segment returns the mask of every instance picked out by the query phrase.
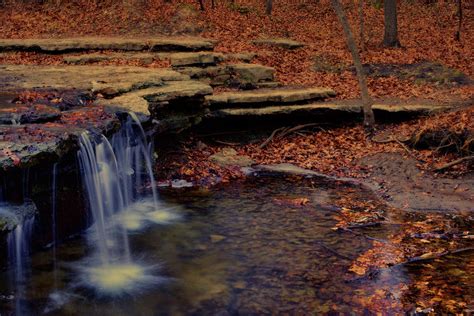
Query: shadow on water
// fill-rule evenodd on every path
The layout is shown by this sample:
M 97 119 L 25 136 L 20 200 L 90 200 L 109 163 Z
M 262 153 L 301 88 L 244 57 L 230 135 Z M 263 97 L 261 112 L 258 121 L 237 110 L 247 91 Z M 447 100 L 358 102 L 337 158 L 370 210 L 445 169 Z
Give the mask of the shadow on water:
M 160 277 L 160 283 L 112 298 L 98 295 L 77 283 L 77 263 L 87 257 L 90 251 L 87 246 L 86 237 L 71 240 L 60 245 L 54 250 L 58 263 L 51 262 L 53 249 L 32 255 L 32 276 L 24 291 L 23 303 L 36 314 L 61 315 L 216 315 L 282 314 L 371 313 L 365 301 L 381 288 L 391 289 L 390 301 L 399 302 L 406 299 L 401 294 L 400 285 L 406 283 L 413 272 L 404 268 L 383 272 L 373 280 L 350 281 L 347 271 L 352 261 L 372 246 L 367 238 L 341 233 L 331 229 L 336 224 L 334 199 L 348 188 L 340 185 L 321 183 L 308 179 L 287 179 L 266 177 L 251 179 L 243 183 L 235 183 L 214 189 L 173 190 L 161 192 L 161 208 L 172 214 L 161 221 L 149 221 L 144 225 L 131 225 L 128 229 L 133 260 L 155 268 L 151 275 Z M 12 302 L 4 299 L 0 304 L 7 314 L 13 313 Z M 11 293 L 11 289 L 4 288 L 6 272 L 0 278 L 0 293 Z M 308 203 L 297 204 L 290 202 L 300 198 L 308 199 Z M 392 305 L 381 306 L 382 310 L 391 311 Z M 56 289 L 52 288 L 56 277 Z M 361 199 L 367 193 L 361 192 Z

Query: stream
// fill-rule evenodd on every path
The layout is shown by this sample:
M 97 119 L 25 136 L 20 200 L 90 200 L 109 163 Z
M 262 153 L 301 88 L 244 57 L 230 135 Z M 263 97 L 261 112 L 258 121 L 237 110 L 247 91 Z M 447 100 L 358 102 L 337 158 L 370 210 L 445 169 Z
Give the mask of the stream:
M 89 202 L 90 227 L 82 233 L 30 254 L 27 248 L 35 223 L 29 219 L 9 235 L 10 267 L 0 273 L 0 315 L 199 315 L 322 314 L 339 313 L 374 314 L 381 311 L 392 315 L 407 311 L 416 299 L 416 291 L 410 291 L 409 286 L 418 279 L 438 279 L 450 285 L 473 281 L 471 276 L 465 274 L 472 268 L 472 255 L 461 259 L 446 258 L 432 263 L 439 268 L 401 266 L 382 270 L 374 276 L 356 278 L 347 272 L 352 262 L 373 246 L 370 237 L 384 239 L 391 229 L 369 229 L 365 235 L 355 235 L 335 230 L 337 210 L 336 202 L 342 195 L 362 200 L 374 199 L 371 193 L 350 185 L 294 176 L 259 175 L 210 189 L 201 188 L 163 189 L 157 192 L 151 172 L 150 150 L 140 126 L 133 120 L 129 120 L 126 127 L 111 140 L 84 135 L 78 157 Z M 61 224 L 62 218 L 53 218 L 53 229 Z M 463 287 L 460 295 L 472 296 Z

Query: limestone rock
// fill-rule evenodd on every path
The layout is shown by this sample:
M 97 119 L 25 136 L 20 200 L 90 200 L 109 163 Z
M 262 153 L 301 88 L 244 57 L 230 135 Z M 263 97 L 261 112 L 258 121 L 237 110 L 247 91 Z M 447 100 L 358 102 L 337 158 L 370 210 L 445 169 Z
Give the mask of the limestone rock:
M 206 52 L 181 52 L 179 53 L 172 53 L 166 56 L 170 61 L 173 67 L 189 66 L 200 65 L 214 65 L 223 60 L 224 60 L 224 55 L 220 53 Z
M 354 113 L 358 115 L 362 113 L 361 104 L 356 102 L 346 103 L 334 103 L 322 102 L 320 103 L 316 103 L 297 105 L 279 105 L 254 108 L 242 107 L 244 108 L 224 108 L 213 111 L 210 115 L 210 117 L 255 117 L 277 115 L 308 114 L 309 115 L 325 115 L 329 112 L 336 112 Z M 373 105 L 373 110 L 377 112 L 396 113 L 426 114 L 444 110 L 450 107 L 433 104 L 411 103 L 399 104 L 377 103 Z
M 183 81 L 178 81 L 168 82 L 160 86 L 141 89 L 127 93 L 109 100 L 102 99 L 97 101 L 97 104 L 105 106 L 110 106 L 127 112 L 132 111 L 140 115 L 148 117 L 150 116 L 157 106 L 165 106 L 181 100 L 193 98 L 203 98 L 204 96 L 212 93 L 212 89 L 210 86 L 198 81 L 190 80 Z
M 273 81 L 275 72 L 274 68 L 261 65 L 251 64 L 246 64 L 240 63 L 242 64 L 237 64 L 229 65 L 228 68 L 241 82 L 246 83 L 255 83 L 269 81 Z
M 192 37 L 143 38 L 99 37 L 80 37 L 76 38 L 52 39 L 0 39 L 0 51 L 31 51 L 54 54 L 70 52 L 76 52 L 92 50 L 139 51 L 149 50 L 154 51 L 189 51 L 212 50 L 215 44 L 213 40 Z
M 0 124 L 16 124 L 37 123 L 48 122 L 56 120 L 60 118 L 61 114 L 59 110 L 53 107 L 47 105 L 41 104 L 28 105 L 16 104 L 8 104 L 6 105 L 0 105 Z
M 304 46 L 305 45 L 301 43 L 290 39 L 284 38 L 271 38 L 267 39 L 261 39 L 252 41 L 253 44 L 257 45 L 261 45 L 274 46 L 283 48 L 288 49 L 295 49 L 300 48 Z
M 213 86 L 226 86 L 245 87 L 249 85 L 256 87 L 260 85 L 270 84 L 274 85 L 277 84 L 273 82 L 275 70 L 273 68 L 255 64 L 248 64 L 240 63 L 238 64 L 220 65 L 203 68 L 195 67 L 189 67 L 177 68 L 176 70 L 183 74 L 190 76 L 191 78 L 201 80 Z
M 335 92 L 331 89 L 327 88 L 299 88 L 297 89 L 274 89 L 250 91 L 238 92 L 227 92 L 206 97 L 206 99 L 212 108 L 216 108 L 235 107 L 239 105 L 252 105 L 255 107 L 260 107 L 272 104 L 284 104 L 300 102 L 306 102 L 325 98 L 335 96 Z
M 111 88 L 115 90 L 119 93 L 124 93 L 138 89 L 161 85 L 164 81 L 186 80 L 190 77 L 169 69 L 155 69 L 139 67 L 97 66 L 36 66 L 0 65 L 0 89 L 4 91 L 32 90 L 43 89 L 71 90 L 73 89 L 85 91 L 99 91 L 106 88 Z
M 213 155 L 209 159 L 213 162 L 222 166 L 235 166 L 246 167 L 255 163 L 250 157 L 238 155 L 238 153 L 232 148 L 225 148 Z

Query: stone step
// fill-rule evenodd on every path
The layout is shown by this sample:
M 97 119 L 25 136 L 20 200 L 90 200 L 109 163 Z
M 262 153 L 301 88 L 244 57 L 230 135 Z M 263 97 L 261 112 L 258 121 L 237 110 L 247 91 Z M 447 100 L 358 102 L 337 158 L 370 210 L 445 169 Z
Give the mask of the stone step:
M 243 107 L 263 107 L 271 105 L 276 105 L 296 103 L 305 103 L 316 100 L 320 100 L 335 96 L 336 94 L 332 89 L 315 87 L 317 88 L 290 88 L 270 89 L 236 92 L 227 92 L 209 96 L 206 99 L 212 109 L 234 108 Z
M 148 65 L 158 60 L 169 60 L 172 67 L 185 67 L 198 66 L 202 67 L 215 65 L 223 61 L 236 60 L 243 62 L 249 62 L 257 55 L 254 53 L 237 53 L 227 54 L 212 52 L 180 52 L 176 53 L 160 52 L 156 53 L 150 52 L 115 52 L 111 53 L 93 53 L 78 55 L 64 55 L 63 60 L 66 64 L 83 65 L 104 61 L 121 60 L 125 60 L 129 61 L 133 60 L 137 60 L 143 64 Z
M 183 51 L 213 51 L 216 42 L 214 40 L 191 37 L 146 38 L 133 38 L 105 37 L 80 37 L 76 38 L 52 39 L 0 39 L 0 52 L 5 51 L 31 51 L 52 54 L 57 54 L 71 52 L 76 52 L 94 50 L 134 51 L 152 51 L 156 52 Z
M 143 88 L 162 85 L 165 81 L 176 81 L 189 80 L 189 76 L 180 73 L 169 69 L 160 68 L 156 69 L 139 67 L 119 66 L 54 66 L 20 65 L 0 65 L 0 90 L 5 92 L 9 91 L 28 90 L 47 89 L 68 90 L 73 89 L 98 92 L 109 91 L 111 95 L 119 94 Z
M 177 112 L 187 112 L 193 114 L 200 111 L 204 102 L 204 96 L 212 94 L 212 88 L 208 85 L 199 81 L 193 80 L 186 80 L 182 81 L 173 81 L 167 82 L 160 86 L 147 88 L 134 91 L 109 99 L 100 99 L 96 101 L 96 105 L 104 106 L 126 112 L 134 112 L 143 120 L 148 120 L 152 115 L 156 120 L 164 119 L 162 113 L 172 111 L 180 107 Z
M 273 86 L 278 84 L 274 82 L 275 76 L 275 72 L 274 68 L 256 64 L 236 63 L 238 64 L 232 64 L 213 66 L 203 68 L 197 67 L 178 67 L 174 70 L 189 76 L 193 79 L 201 80 L 213 86 L 220 86 L 245 87 L 252 86 L 256 87 L 268 85 Z
M 329 112 L 339 112 L 356 113 L 358 114 L 362 112 L 360 103 L 354 102 L 350 103 L 344 102 L 339 103 L 318 103 L 299 105 L 270 106 L 259 108 L 230 108 L 215 110 L 210 113 L 209 117 L 219 118 L 220 117 L 262 117 L 282 115 L 323 115 Z M 381 103 L 374 103 L 373 108 L 374 112 L 399 113 L 427 114 L 448 109 L 450 106 L 432 104 L 414 103 L 397 104 Z

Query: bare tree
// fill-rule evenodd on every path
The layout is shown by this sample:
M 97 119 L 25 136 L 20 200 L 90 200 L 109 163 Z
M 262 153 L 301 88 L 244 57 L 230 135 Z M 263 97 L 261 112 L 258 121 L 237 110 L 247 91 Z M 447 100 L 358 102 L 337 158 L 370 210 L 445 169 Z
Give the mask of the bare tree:
M 271 15 L 272 14 L 273 2 L 272 0 L 266 0 L 266 13 L 267 15 Z
M 384 24 L 385 22 L 384 34 L 383 45 L 387 47 L 401 47 L 400 43 L 398 39 L 398 34 L 397 11 L 397 5 L 396 0 L 384 0 Z
M 364 71 L 353 35 L 349 24 L 343 8 L 339 0 L 331 0 L 332 5 L 343 28 L 347 44 L 352 56 L 356 70 L 360 89 L 361 93 L 362 103 L 362 107 L 364 115 L 364 125 L 366 128 L 373 129 L 374 128 L 375 120 L 373 112 L 372 107 L 373 102 L 369 94 L 366 80 L 366 76 Z

